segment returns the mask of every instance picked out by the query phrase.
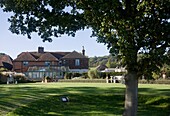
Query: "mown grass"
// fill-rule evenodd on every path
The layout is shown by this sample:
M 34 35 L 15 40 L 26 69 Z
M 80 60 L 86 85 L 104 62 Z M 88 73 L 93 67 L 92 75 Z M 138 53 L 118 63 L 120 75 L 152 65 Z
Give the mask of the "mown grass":
M 122 115 L 123 111 L 125 86 L 121 84 L 101 83 L 50 83 L 46 84 L 38 83 L 32 83 L 34 84 L 29 84 L 7 85 L 0 85 L 0 114 L 3 115 L 15 116 L 16 115 L 30 116 L 30 115 L 34 116 L 57 115 L 64 115 L 68 116 L 73 115 L 73 116 L 78 115 L 85 115 L 83 116 L 93 115 L 109 116 Z M 170 116 L 170 85 L 152 85 L 144 84 L 139 86 L 139 93 L 138 116 Z M 69 102 L 62 102 L 61 99 L 62 96 L 66 96 L 69 98 Z

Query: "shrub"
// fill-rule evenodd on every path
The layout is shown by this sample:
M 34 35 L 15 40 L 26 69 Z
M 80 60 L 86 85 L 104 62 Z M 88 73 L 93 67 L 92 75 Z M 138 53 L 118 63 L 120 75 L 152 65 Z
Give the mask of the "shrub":
M 160 75 L 154 72 L 152 72 L 152 76 L 155 80 L 156 79 L 160 78 Z
M 125 74 L 125 72 L 110 72 L 108 73 L 112 76 L 120 76 Z
M 24 76 L 26 75 L 19 74 L 15 74 L 13 77 L 14 79 L 21 83 L 23 82 L 27 82 L 28 81 L 26 77 Z
M 141 84 L 170 84 L 170 80 L 167 80 L 162 79 L 158 80 L 148 80 L 150 81 L 144 80 L 139 80 L 138 82 Z
M 52 79 L 48 76 L 46 76 L 45 79 L 49 80 Z
M 81 77 L 85 79 L 89 78 L 88 75 L 87 71 L 86 73 L 85 71 L 84 74 L 83 72 Z
M 68 79 L 68 73 L 65 73 L 64 75 L 64 79 Z
M 9 71 L 5 68 L 0 68 L 0 72 L 5 71 Z
M 96 70 L 98 69 L 90 69 L 88 72 L 88 76 L 90 79 L 99 78 L 100 78 L 100 73 Z
M 101 78 L 105 79 L 107 75 L 106 76 L 106 72 L 101 72 L 100 75 Z
M 169 77 L 170 77 L 170 69 L 166 71 L 166 76 Z
M 106 83 L 106 80 L 104 79 L 59 79 L 58 82 L 65 82 L 78 83 L 78 82 L 83 83 Z
M 83 75 L 80 73 L 73 73 L 73 77 L 79 77 Z
M 65 72 L 64 79 L 71 79 L 76 77 L 80 77 L 85 79 L 88 78 L 88 74 L 86 73 L 77 73 L 67 72 L 66 74 Z

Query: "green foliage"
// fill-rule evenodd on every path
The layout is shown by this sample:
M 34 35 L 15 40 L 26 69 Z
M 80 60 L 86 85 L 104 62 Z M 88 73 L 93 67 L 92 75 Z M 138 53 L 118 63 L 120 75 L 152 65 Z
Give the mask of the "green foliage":
M 45 79 L 49 80 L 52 79 L 48 76 L 46 76 Z
M 155 80 L 156 79 L 160 78 L 160 74 L 158 74 L 154 72 L 152 72 L 152 76 Z
M 5 68 L 0 68 L 0 72 L 7 71 L 9 71 Z
M 73 73 L 73 77 L 79 77 L 83 75 L 80 73 Z
M 92 67 L 96 67 L 101 64 L 106 64 L 107 60 L 108 60 L 108 56 L 98 57 L 94 56 L 96 57 L 90 57 L 89 60 L 89 66 Z
M 37 1 L 5 0 L 1 0 L 0 3 L 1 7 L 7 12 L 12 12 L 15 14 L 8 19 L 11 24 L 10 29 L 13 33 L 26 35 L 31 39 L 31 33 L 36 32 L 43 38 L 43 41 L 52 41 L 51 37 L 53 36 L 58 37 L 64 34 L 75 36 L 76 31 L 87 28 L 92 28 L 92 36 L 97 37 L 98 42 L 105 43 L 110 49 L 112 55 L 118 55 L 121 59 L 122 64 L 127 67 L 128 71 L 137 71 L 141 73 L 146 73 L 154 71 L 159 66 L 163 63 L 167 61 L 168 55 L 165 55 L 169 46 L 170 41 L 169 36 L 170 25 L 168 20 L 170 19 L 169 0 L 165 0 L 161 2 L 160 0 L 150 1 L 122 1 L 117 0 L 117 1 L 112 0 L 105 2 L 102 0 L 94 1 L 86 0 L 88 1 L 62 0 L 56 2 L 52 0 L 44 1 Z M 143 54 L 146 56 L 141 58 L 141 59 L 137 61 L 137 53 Z M 149 72 L 143 72 L 143 69 L 147 69 Z M 69 7 L 69 11 L 65 9 Z
M 90 69 L 88 72 L 88 76 L 90 79 L 99 78 L 100 78 L 100 76 L 99 72 L 95 69 Z
M 72 77 L 72 73 L 68 72 L 66 74 L 65 72 L 64 79 L 71 79 Z
M 111 68 L 111 59 L 109 58 L 106 64 L 107 67 L 110 68 Z
M 25 76 L 21 75 L 15 75 L 12 77 L 18 81 L 18 82 L 22 83 L 23 82 L 27 82 L 27 80 Z
M 150 81 L 144 80 L 139 80 L 139 83 L 142 84 L 170 84 L 170 80 L 159 79 L 157 80 L 148 80 Z
M 170 77 L 170 64 L 169 66 L 167 62 L 166 64 L 164 64 L 161 68 L 162 73 L 165 73 L 167 77 Z
M 90 78 L 88 76 L 88 72 L 84 73 L 83 72 L 81 77 L 85 79 Z
M 169 0 L 165 0 L 161 2 L 160 0 L 150 1 L 129 1 L 111 0 L 105 3 L 103 0 L 93 1 L 88 0 L 84 1 L 66 0 L 61 0 L 57 2 L 52 0 L 44 1 L 39 1 L 33 0 L 29 1 L 15 0 L 0 0 L 0 6 L 7 12 L 13 12 L 14 15 L 9 18 L 9 22 L 11 23 L 10 29 L 13 33 L 26 35 L 31 39 L 31 33 L 36 32 L 43 38 L 43 41 L 52 41 L 51 37 L 53 36 L 58 37 L 64 34 L 75 36 L 76 31 L 87 28 L 92 28 L 92 36 L 97 37 L 98 42 L 105 43 L 110 49 L 111 54 L 114 55 L 118 54 L 122 61 L 122 64 L 126 66 L 128 70 L 142 71 L 143 67 L 147 68 L 150 72 L 154 71 L 156 67 L 160 66 L 162 63 L 167 61 L 167 56 L 165 55 L 170 42 L 169 35 L 170 25 L 168 20 L 170 19 Z M 145 54 L 146 57 L 142 57 L 137 63 L 137 53 Z M 69 7 L 69 11 L 65 9 Z
M 13 16 L 11 16 L 8 20 L 11 24 L 9 30 L 13 33 L 26 35 L 31 39 L 31 33 L 37 32 L 40 37 L 45 41 L 52 41 L 51 36 L 58 37 L 61 35 L 66 34 L 73 36 L 75 36 L 75 33 L 79 30 L 87 28 L 91 28 L 93 37 L 97 37 L 98 42 L 106 44 L 109 49 L 112 55 L 117 55 L 121 60 L 122 65 L 127 69 L 128 73 L 132 73 L 132 71 L 134 75 L 140 75 L 145 74 L 148 79 L 152 76 L 152 72 L 154 72 L 166 62 L 170 60 L 167 54 L 167 50 L 169 50 L 170 40 L 170 34 L 169 36 L 170 28 L 170 4 L 169 0 L 126 0 L 111 0 L 107 1 L 101 0 L 58 0 L 57 2 L 54 0 L 45 0 L 41 1 L 35 0 L 0 0 L 0 6 L 7 12 L 13 12 Z M 139 60 L 137 56 L 138 53 L 145 55 L 140 58 Z M 130 97 L 136 94 L 135 91 L 130 95 L 127 93 Z M 132 77 L 136 79 L 130 79 L 130 81 L 136 81 L 137 77 Z M 94 73 L 89 76 L 93 77 L 95 73 Z M 69 7 L 70 11 L 65 10 Z M 132 104 L 132 108 L 135 108 Z
M 87 79 L 82 78 L 78 78 L 76 79 L 59 79 L 58 82 L 67 83 L 67 82 L 72 83 L 106 83 L 106 80 L 104 79 L 89 79 L 85 78 Z
M 95 57 L 97 56 L 93 57 L 90 57 L 89 60 L 89 66 L 92 67 L 96 67 L 101 64 L 105 64 L 110 63 L 107 65 L 111 65 L 108 67 L 112 68 L 116 68 L 114 67 L 120 66 L 119 62 L 117 62 L 118 58 L 116 56 L 108 55 L 109 56 L 105 56 Z
M 71 79 L 75 77 L 77 77 L 88 78 L 87 73 L 77 73 L 67 72 L 69 73 L 65 73 L 64 78 L 65 79 Z
M 106 72 L 101 72 L 100 75 L 101 78 L 105 79 L 107 75 Z

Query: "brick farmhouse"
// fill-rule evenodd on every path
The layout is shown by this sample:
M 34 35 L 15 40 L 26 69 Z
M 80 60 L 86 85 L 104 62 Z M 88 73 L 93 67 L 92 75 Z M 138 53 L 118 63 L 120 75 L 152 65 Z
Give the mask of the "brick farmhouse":
M 85 56 L 85 51 L 83 47 L 82 53 L 76 52 L 78 51 L 68 52 L 50 52 L 44 51 L 44 48 L 42 47 L 38 47 L 38 51 L 36 52 L 23 52 L 18 55 L 16 59 L 13 60 L 13 70 L 16 72 L 22 73 L 26 74 L 27 77 L 34 79 L 40 79 L 46 76 L 48 76 L 54 78 L 63 78 L 64 74 L 67 72 L 75 72 L 80 73 L 87 72 L 88 70 L 88 60 L 89 60 L 87 56 Z

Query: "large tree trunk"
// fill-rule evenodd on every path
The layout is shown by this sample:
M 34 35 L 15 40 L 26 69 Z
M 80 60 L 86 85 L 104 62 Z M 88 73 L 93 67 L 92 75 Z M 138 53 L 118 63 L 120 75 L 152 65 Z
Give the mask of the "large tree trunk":
M 127 76 L 125 78 L 126 89 L 125 98 L 125 110 L 123 116 L 137 116 L 137 111 L 138 95 L 138 83 L 137 72 L 128 72 Z

